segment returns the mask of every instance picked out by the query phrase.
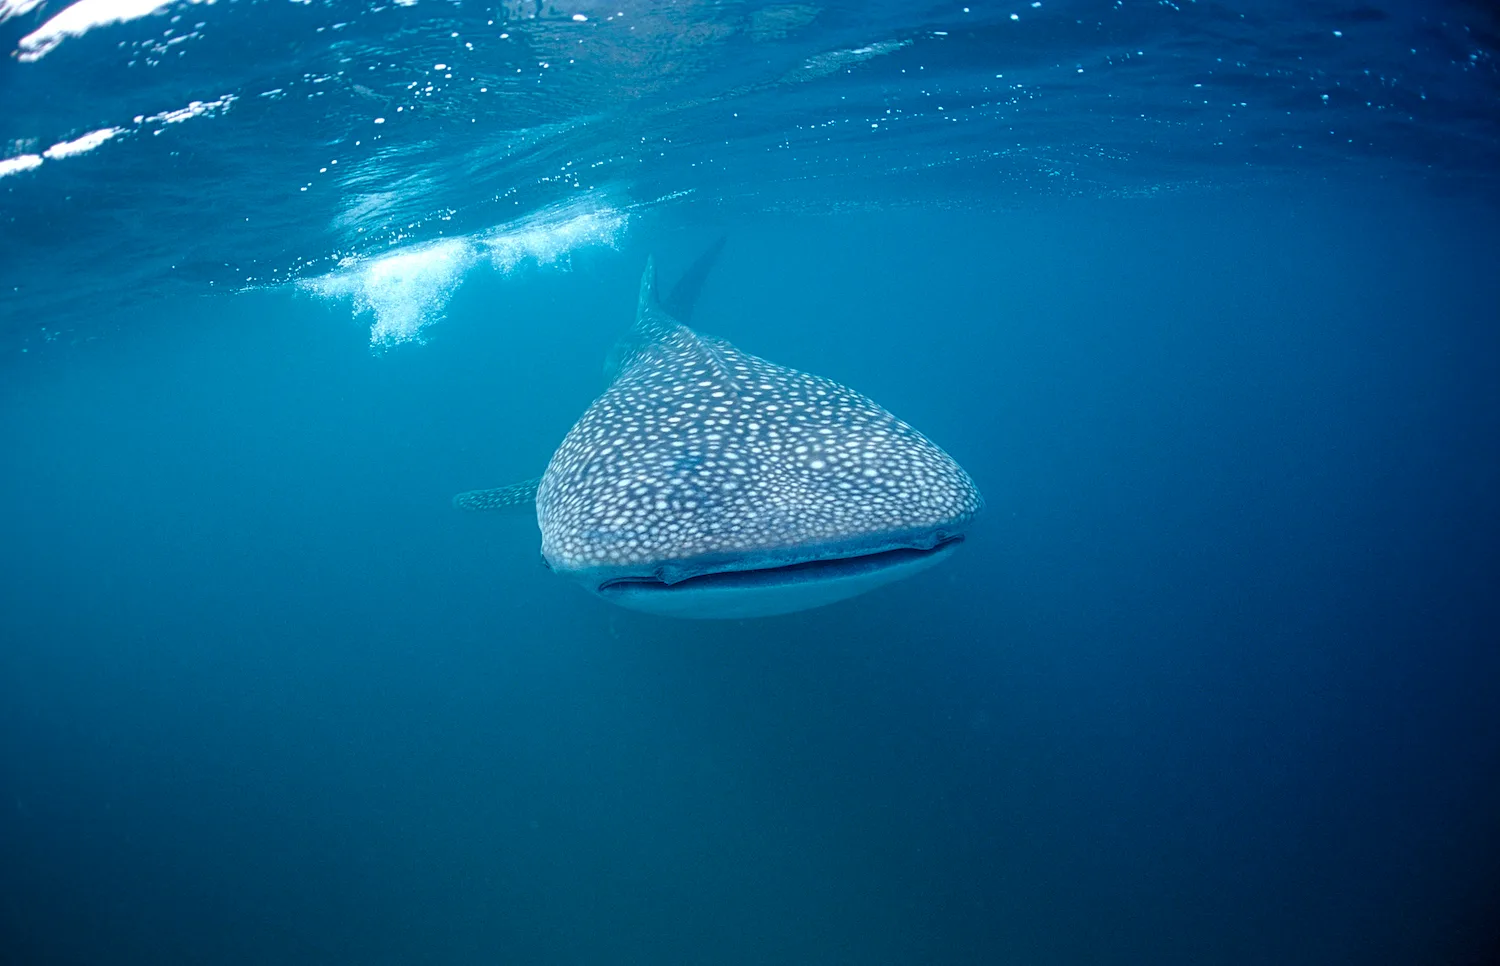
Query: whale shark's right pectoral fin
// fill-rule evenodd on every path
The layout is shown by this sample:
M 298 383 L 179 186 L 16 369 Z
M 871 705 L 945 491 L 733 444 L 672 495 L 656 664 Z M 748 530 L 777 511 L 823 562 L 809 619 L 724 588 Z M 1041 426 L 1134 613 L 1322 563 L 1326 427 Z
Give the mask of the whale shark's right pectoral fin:
M 460 510 L 476 511 L 523 510 L 534 506 L 536 494 L 542 478 L 539 477 L 497 488 L 473 490 L 460 493 L 451 498 L 453 505 Z

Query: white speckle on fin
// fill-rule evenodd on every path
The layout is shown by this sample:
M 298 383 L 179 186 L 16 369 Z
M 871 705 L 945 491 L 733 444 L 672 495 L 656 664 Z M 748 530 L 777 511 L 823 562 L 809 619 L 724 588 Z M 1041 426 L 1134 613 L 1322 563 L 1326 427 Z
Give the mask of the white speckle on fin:
M 452 498 L 452 503 L 456 508 L 468 511 L 494 511 L 533 506 L 541 478 L 536 478 L 497 488 L 473 490 L 460 493 Z

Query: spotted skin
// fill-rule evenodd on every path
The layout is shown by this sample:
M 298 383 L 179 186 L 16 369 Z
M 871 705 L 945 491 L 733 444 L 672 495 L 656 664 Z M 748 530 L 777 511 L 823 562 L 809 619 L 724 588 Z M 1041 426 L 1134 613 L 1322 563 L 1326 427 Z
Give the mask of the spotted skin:
M 829 379 L 771 363 L 682 325 L 655 304 L 653 271 L 648 264 L 636 327 L 612 355 L 613 382 L 583 415 L 556 450 L 536 493 L 543 557 L 552 570 L 594 582 L 640 578 L 672 583 L 705 574 L 747 571 L 909 548 L 926 550 L 962 533 L 983 504 L 975 484 L 954 460 L 915 429 L 853 390 Z
M 540 477 L 496 488 L 468 491 L 454 495 L 452 502 L 455 508 L 472 511 L 489 511 L 500 510 L 516 506 L 534 504 L 537 491 L 541 481 Z

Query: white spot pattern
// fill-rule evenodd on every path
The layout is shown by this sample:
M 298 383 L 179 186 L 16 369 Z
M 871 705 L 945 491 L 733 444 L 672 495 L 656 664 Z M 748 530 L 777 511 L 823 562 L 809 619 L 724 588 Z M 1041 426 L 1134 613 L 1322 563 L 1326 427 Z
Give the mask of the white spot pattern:
M 779 366 L 676 324 L 631 354 L 610 388 L 588 409 L 555 452 L 538 489 L 537 507 L 544 559 L 558 572 L 604 569 L 648 576 L 667 564 L 711 558 L 706 570 L 737 570 L 905 546 L 930 546 L 936 537 L 960 533 L 983 504 L 974 482 L 948 454 L 866 397 L 832 380 Z

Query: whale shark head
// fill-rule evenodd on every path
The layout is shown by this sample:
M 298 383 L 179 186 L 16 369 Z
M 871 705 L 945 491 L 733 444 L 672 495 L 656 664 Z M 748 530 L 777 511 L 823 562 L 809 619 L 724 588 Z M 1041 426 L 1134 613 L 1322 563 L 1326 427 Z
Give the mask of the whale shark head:
M 983 502 L 973 481 L 953 459 L 919 432 L 856 391 L 829 379 L 769 362 L 690 329 L 657 303 L 653 268 L 649 263 L 642 281 L 636 325 L 610 356 L 611 383 L 564 438 L 535 489 L 535 502 L 545 564 L 606 599 L 632 609 L 679 617 L 734 618 L 788 613 L 845 599 L 927 568 L 953 553 Z M 514 487 L 459 496 L 460 504 L 482 509 L 483 495 L 514 491 Z

